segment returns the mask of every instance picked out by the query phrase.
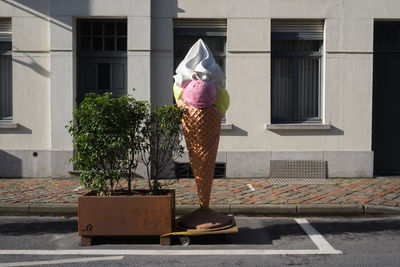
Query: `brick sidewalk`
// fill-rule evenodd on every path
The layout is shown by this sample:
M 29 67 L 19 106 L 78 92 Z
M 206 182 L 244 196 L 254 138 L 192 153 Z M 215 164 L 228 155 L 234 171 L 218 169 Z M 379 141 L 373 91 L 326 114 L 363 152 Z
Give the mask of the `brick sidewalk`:
M 369 178 L 367 179 L 331 179 L 336 183 L 332 185 L 272 185 L 265 179 L 218 179 L 214 180 L 211 204 L 216 205 L 254 205 L 277 204 L 358 204 L 378 205 L 388 207 L 400 207 L 400 178 Z M 53 179 L 44 178 L 40 179 L 0 179 L 0 204 L 10 205 L 15 204 L 39 203 L 46 204 L 72 204 L 77 203 L 78 196 L 86 191 L 82 189 L 76 190 L 80 185 L 78 179 Z M 197 205 L 198 201 L 194 179 L 181 179 L 166 188 L 176 188 L 176 205 Z M 143 188 L 147 185 L 144 180 L 137 180 L 136 184 L 137 188 Z M 255 191 L 251 191 L 247 184 L 251 184 Z

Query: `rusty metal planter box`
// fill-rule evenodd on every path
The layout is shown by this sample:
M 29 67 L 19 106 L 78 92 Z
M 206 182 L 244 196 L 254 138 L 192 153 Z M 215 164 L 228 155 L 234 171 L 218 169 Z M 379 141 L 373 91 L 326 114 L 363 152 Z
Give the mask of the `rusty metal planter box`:
M 81 245 L 91 245 L 91 238 L 95 236 L 158 236 L 172 232 L 175 213 L 175 190 L 166 190 L 170 193 L 166 195 L 149 196 L 145 195 L 127 195 L 105 196 L 98 196 L 90 192 L 79 197 L 78 208 L 78 231 L 81 238 Z M 166 242 L 161 239 L 161 243 Z

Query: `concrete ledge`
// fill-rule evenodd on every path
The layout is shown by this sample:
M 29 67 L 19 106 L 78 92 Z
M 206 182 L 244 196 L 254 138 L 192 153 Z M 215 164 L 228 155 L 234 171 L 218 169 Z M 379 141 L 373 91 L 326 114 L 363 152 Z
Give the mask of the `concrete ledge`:
M 7 204 L 0 204 L 0 215 L 4 216 L 7 215 L 16 215 L 25 216 L 29 215 L 29 203 L 25 203 L 27 204 L 11 204 L 13 205 Z
M 298 204 L 297 207 L 297 214 L 323 215 L 359 215 L 364 213 L 364 209 L 362 205 L 356 204 L 332 204 L 328 205 L 324 204 Z
M 232 130 L 233 128 L 233 124 L 231 123 L 222 123 L 221 126 L 221 130 Z
M 63 215 L 76 216 L 78 213 L 78 205 L 76 204 L 51 204 L 32 203 L 29 207 L 29 214 L 32 215 L 40 215 L 44 214 L 49 215 Z
M 271 204 L 269 205 L 231 205 L 231 213 L 235 215 L 256 215 L 260 216 L 275 215 L 292 215 L 296 214 L 296 205 L 292 204 Z
M 288 124 L 284 123 L 286 124 L 267 124 L 266 127 L 267 130 L 329 130 L 331 129 L 331 125 L 330 124 L 310 123 L 298 123 Z
M 350 215 L 356 216 L 368 214 L 369 215 L 400 215 L 400 207 L 393 207 L 370 205 L 348 204 L 333 204 L 329 205 L 319 204 L 266 204 L 264 205 L 210 205 L 211 208 L 224 214 L 228 214 L 252 216 L 269 216 L 273 215 L 290 216 L 306 215 L 319 216 Z M 68 216 L 77 216 L 78 212 L 78 203 L 59 204 L 39 203 L 26 203 L 24 204 L 0 204 L 0 216 L 16 215 L 21 216 L 38 216 L 42 215 L 59 216 L 63 215 Z M 176 215 L 178 216 L 187 214 L 199 208 L 199 205 L 176 205 Z
M 6 122 L 0 122 L 0 129 L 16 129 L 20 126 L 19 125 L 18 123 Z
M 394 214 L 400 214 L 400 207 L 390 207 L 386 206 L 370 205 L 364 205 L 364 212 L 367 214 L 376 215 L 383 214 L 387 215 Z

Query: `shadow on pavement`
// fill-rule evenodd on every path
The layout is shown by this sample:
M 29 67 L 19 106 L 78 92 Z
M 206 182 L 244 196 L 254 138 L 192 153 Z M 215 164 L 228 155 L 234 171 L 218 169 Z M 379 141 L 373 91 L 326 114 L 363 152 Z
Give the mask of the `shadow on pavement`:
M 14 223 L 10 223 L 0 224 L 0 234 L 3 235 L 15 236 L 30 235 L 43 235 L 51 233 L 55 233 L 64 234 L 68 233 L 77 232 L 78 226 L 77 221 L 60 221 L 56 222 L 39 222 L 19 223 L 21 222 Z

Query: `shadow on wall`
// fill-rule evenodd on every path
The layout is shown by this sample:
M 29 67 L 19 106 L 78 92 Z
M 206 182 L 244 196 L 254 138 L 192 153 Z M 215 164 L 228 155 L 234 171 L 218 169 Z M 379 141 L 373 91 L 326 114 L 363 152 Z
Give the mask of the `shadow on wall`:
M 0 178 L 11 178 L 22 177 L 22 161 L 21 159 L 2 150 L 0 150 Z
M 48 78 L 50 77 L 50 71 L 46 69 L 35 61 L 35 59 L 26 53 L 24 52 L 22 52 L 23 55 L 30 60 L 30 62 L 26 62 L 16 58 L 17 57 L 13 57 L 12 61 L 16 63 L 20 64 L 29 68 L 40 75 L 45 77 Z M 19 49 L 14 46 L 13 45 L 14 51 L 21 52 Z
M 232 129 L 227 131 L 221 131 L 221 136 L 248 136 L 248 132 L 245 130 L 234 125 L 232 125 Z
M 32 130 L 23 126 L 20 124 L 17 125 L 19 126 L 15 129 L 2 129 L 0 135 L 0 136 L 4 134 L 32 134 Z
M 3 2 L 13 7 L 45 21 L 49 21 L 48 18 L 50 12 L 51 14 L 51 5 L 44 4 L 38 3 L 38 1 L 15 0 L 0 0 Z M 65 25 L 63 22 L 53 18 L 51 18 L 50 23 L 54 24 L 66 30 L 72 31 L 72 29 L 69 25 Z M 88 5 L 87 1 L 80 1 L 80 6 L 81 4 L 80 10 L 88 10 Z M 70 1 L 63 1 L 67 3 L 65 4 L 70 4 Z
M 340 135 L 344 135 L 344 131 L 332 125 L 330 130 L 269 130 L 279 135 L 284 136 L 329 136 Z
M 156 75 L 150 75 L 152 91 L 150 89 L 150 95 L 151 103 L 156 107 L 168 104 L 172 104 L 174 103 L 172 90 L 174 81 L 173 78 L 175 71 L 173 64 L 173 44 L 169 43 L 169 38 L 168 39 L 168 44 L 164 39 L 160 39 L 158 33 L 160 29 L 157 28 L 160 22 L 152 23 L 160 18 L 165 23 L 170 23 L 170 18 L 176 18 L 179 13 L 184 13 L 185 11 L 179 8 L 178 5 L 177 0 L 151 0 L 151 15 L 152 19 L 151 28 L 151 57 L 150 65 L 151 73 L 159 73 Z M 173 38 L 173 28 L 169 34 L 172 34 L 172 36 L 168 36 Z M 161 43 L 162 48 L 158 47 Z M 136 90 L 140 90 L 140 88 L 136 88 Z

